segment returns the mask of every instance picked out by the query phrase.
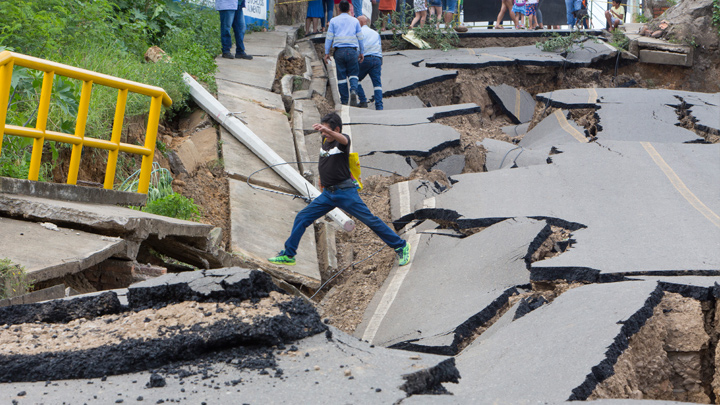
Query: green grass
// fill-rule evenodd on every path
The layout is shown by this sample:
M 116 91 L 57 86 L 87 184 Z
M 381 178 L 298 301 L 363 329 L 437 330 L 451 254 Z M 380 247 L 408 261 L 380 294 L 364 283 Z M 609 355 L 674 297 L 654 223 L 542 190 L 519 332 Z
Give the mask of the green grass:
M 214 58 L 220 51 L 219 26 L 216 10 L 210 8 L 200 8 L 186 1 L 158 0 L 15 0 L 0 2 L 0 50 L 5 49 L 117 77 L 164 88 L 173 101 L 173 106 L 163 109 L 163 117 L 168 118 L 188 111 L 189 90 L 182 78 L 182 73 L 187 72 L 208 84 L 211 91 L 216 91 L 214 77 L 216 69 Z M 7 119 L 8 124 L 34 127 L 43 73 L 23 68 L 14 68 L 11 86 L 12 97 Z M 55 76 L 47 129 L 67 133 L 74 133 L 82 82 Z M 104 86 L 93 86 L 85 135 L 92 138 L 110 139 L 118 91 Z M 30 148 L 23 138 L 5 137 L 0 155 L 0 175 L 19 177 L 26 176 Z M 150 97 L 129 93 L 124 117 L 131 117 L 145 114 L 149 111 Z M 146 63 L 143 58 L 144 52 L 152 45 L 158 45 L 170 56 L 170 62 Z M 69 147 L 68 145 L 46 143 L 54 158 L 58 156 L 57 149 Z
M 33 286 L 24 268 L 9 259 L 5 258 L 0 260 L 0 299 L 5 299 L 17 297 L 26 294 L 31 290 Z

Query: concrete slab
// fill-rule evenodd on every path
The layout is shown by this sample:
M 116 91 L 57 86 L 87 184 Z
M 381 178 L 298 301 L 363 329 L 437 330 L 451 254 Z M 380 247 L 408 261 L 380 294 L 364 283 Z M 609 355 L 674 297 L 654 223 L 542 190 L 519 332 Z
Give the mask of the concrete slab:
M 680 53 L 646 49 L 641 49 L 639 52 L 639 61 L 643 63 L 648 63 L 666 65 L 670 65 L 690 67 L 693 63 L 693 58 L 692 54 Z
M 205 224 L 152 214 L 123 207 L 91 204 L 87 203 L 59 201 L 34 197 L 0 194 L 0 213 L 4 216 L 15 216 L 38 222 L 52 222 L 60 226 L 71 224 L 76 227 L 82 227 L 93 232 L 111 235 L 123 235 L 125 239 L 144 240 L 150 235 L 154 235 L 161 239 L 170 236 L 186 240 L 195 247 L 202 249 L 208 246 L 208 237 L 214 225 Z
M 417 108 L 403 110 L 402 114 L 392 111 L 378 111 L 366 109 L 354 108 L 349 108 L 349 112 L 350 120 L 344 125 L 357 125 L 370 124 L 392 126 L 403 126 L 430 123 L 439 118 L 461 115 L 466 115 L 480 112 L 480 107 L 473 103 L 467 103 L 444 106 Z
M 427 207 L 426 200 L 433 200 L 432 206 L 434 209 L 434 197 L 448 190 L 446 187 L 436 182 L 430 182 L 426 180 L 415 179 L 403 182 L 396 183 L 390 186 L 390 211 L 391 219 L 395 221 L 409 214 Z
M 435 197 L 434 208 L 419 209 L 404 218 L 402 223 L 413 219 L 440 219 L 457 223 L 461 228 L 483 226 L 495 223 L 502 219 L 522 216 L 547 219 L 551 224 L 561 225 L 573 230 L 571 248 L 559 256 L 533 263 L 531 270 L 533 279 L 547 279 L 616 280 L 628 275 L 677 275 L 682 274 L 720 275 L 720 190 L 708 174 L 720 172 L 720 145 L 618 142 L 608 142 L 602 144 L 567 144 L 560 149 L 564 152 L 553 156 L 553 164 L 475 174 L 457 175 L 452 189 Z M 423 197 L 418 195 L 407 199 L 415 202 Z
M 703 93 L 687 93 L 681 95 L 683 101 L 689 105 L 689 113 L 695 118 L 697 127 L 702 130 L 707 131 L 720 131 L 720 93 L 709 94 Z
M 541 151 L 546 151 L 555 146 L 569 144 L 585 143 L 589 141 L 586 135 L 586 131 L 572 120 L 567 118 L 567 111 L 563 110 L 557 110 L 545 118 L 526 134 L 518 144 L 520 147 Z
M 597 112 L 601 129 L 597 135 L 599 141 L 613 140 L 647 142 L 664 142 L 679 143 L 696 141 L 701 138 L 692 131 L 675 125 L 678 121 L 675 108 L 665 105 L 658 105 L 638 104 L 631 106 L 624 104 L 601 104 L 601 108 Z
M 8 299 L 0 299 L 0 307 L 4 307 L 14 305 L 19 305 L 36 303 L 66 297 L 66 288 L 64 284 L 59 284 L 51 287 L 38 290 Z
M 253 184 L 285 192 L 291 193 L 295 192 L 294 188 L 272 169 L 265 169 L 268 165 L 258 157 L 224 128 L 220 128 L 221 142 L 222 151 L 224 160 L 225 170 L 229 177 L 237 180 L 244 181 L 251 175 Z
M 565 57 L 555 52 L 544 52 L 533 45 L 513 47 L 492 47 L 472 49 L 455 49 L 445 52 L 438 50 L 419 51 L 415 50 L 402 52 L 410 63 L 416 63 L 420 67 L 451 69 L 463 68 L 468 69 L 475 69 L 493 66 L 529 65 L 536 66 L 564 66 L 579 67 L 588 66 L 615 57 L 617 53 L 615 49 L 603 43 L 597 43 L 587 39 L 581 46 L 577 46 Z
M 453 359 L 426 354 L 420 355 L 373 346 L 362 342 L 332 327 L 328 335 L 320 334 L 300 340 L 291 346 L 284 346 L 258 353 L 245 351 L 223 352 L 201 359 L 199 363 L 205 371 L 204 375 L 192 366 L 177 363 L 172 366 L 173 374 L 161 372 L 166 385 L 149 389 L 144 387 L 150 378 L 151 372 L 140 372 L 96 378 L 63 381 L 46 386 L 45 382 L 0 384 L 1 389 L 0 399 L 9 403 L 22 390 L 26 394 L 19 400 L 34 403 L 47 402 L 48 398 L 69 403 L 112 403 L 121 400 L 125 403 L 140 401 L 144 403 L 171 402 L 202 402 L 224 404 L 241 402 L 254 403 L 295 403 L 299 397 L 314 398 L 317 403 L 345 403 L 349 398 L 358 403 L 397 403 L 410 395 L 428 392 L 441 382 L 457 380 Z
M 486 161 L 485 166 L 487 171 L 530 166 L 548 164 L 550 158 L 548 154 L 549 150 L 546 152 L 539 150 L 526 149 L 519 145 L 487 138 L 482 141 L 477 143 L 486 149 Z
M 247 53 L 256 56 L 272 56 L 277 57 L 285 48 L 290 38 L 294 36 L 298 28 L 290 26 L 291 30 L 276 30 L 261 32 L 257 32 L 247 33 L 244 39 L 244 43 Z
M 273 256 L 283 249 L 284 243 L 289 235 L 295 215 L 307 205 L 302 200 L 258 190 L 252 190 L 245 182 L 229 179 L 229 185 L 230 191 L 232 231 L 232 252 L 251 257 L 261 262 L 266 262 L 266 259 Z M 320 281 L 320 275 L 313 227 L 308 228 L 299 246 L 296 266 L 284 266 L 278 269 L 287 275 L 286 280 L 316 288 Z M 248 207 L 272 207 L 272 210 L 253 210 Z
M 659 89 L 617 89 L 579 89 L 563 90 L 536 95 L 539 101 L 548 102 L 551 106 L 563 108 L 596 108 L 599 119 L 599 126 L 598 138 L 602 140 L 630 140 L 652 142 L 691 142 L 700 139 L 695 133 L 679 126 L 676 108 L 684 102 L 690 106 L 691 112 L 695 104 L 701 127 L 713 128 L 720 127 L 720 94 L 711 94 Z
M 7 258 L 13 262 L 23 266 L 30 278 L 36 282 L 62 277 L 69 274 L 77 273 L 94 265 L 114 255 L 125 251 L 126 245 L 124 239 L 104 236 L 65 228 L 48 229 L 39 223 L 16 220 L 0 217 L 0 227 L 3 231 L 0 235 L 0 257 Z
M 657 282 L 664 291 L 682 294 L 683 296 L 688 297 L 702 301 L 709 301 L 714 299 L 720 292 L 720 276 L 641 276 L 637 277 L 633 276 L 626 279 L 630 280 L 647 281 Z
M 148 195 L 131 192 L 127 192 L 112 190 L 101 188 L 83 187 L 74 185 L 34 181 L 23 179 L 17 179 L 5 177 L 0 177 L 0 193 L 25 195 L 67 201 L 91 202 L 98 204 L 144 206 Z
M 511 120 L 515 124 L 527 123 L 533 118 L 536 102 L 532 95 L 526 91 L 521 89 L 517 89 L 508 85 L 503 84 L 495 86 L 487 86 L 488 93 L 493 100 Z
M 281 112 L 285 110 L 281 95 L 270 91 L 251 86 L 225 81 L 221 82 L 223 83 L 218 83 L 218 96 L 221 101 L 230 98 L 234 98 L 255 103 L 262 107 L 275 110 Z M 232 110 L 230 112 L 239 112 Z
M 363 155 L 360 160 L 360 163 L 362 167 L 362 176 L 365 177 L 375 175 L 389 176 L 392 174 L 382 171 L 370 169 L 372 168 L 377 168 L 394 172 L 404 177 L 410 176 L 411 171 L 418 167 L 417 165 L 411 157 L 407 156 L 402 156 L 398 154 L 392 154 L 379 152 L 371 155 Z
M 457 75 L 457 71 L 452 71 L 420 66 L 416 66 L 412 63 L 422 60 L 421 56 L 418 60 L 417 56 L 409 57 L 408 53 L 414 51 L 400 51 L 402 52 L 384 53 L 383 56 L 382 76 L 383 97 L 390 97 L 396 95 L 400 95 L 411 90 L 425 85 L 454 79 Z M 366 91 L 366 95 L 372 95 L 372 83 L 369 76 L 360 83 Z
M 136 310 L 151 308 L 157 309 L 175 302 L 192 301 L 210 301 L 243 300 L 264 298 L 272 291 L 280 291 L 269 276 L 259 271 L 237 267 L 209 270 L 199 270 L 190 272 L 172 273 L 134 284 L 128 288 L 127 297 L 129 307 Z
M 427 107 L 418 96 L 399 96 L 383 98 L 383 110 L 403 110 L 410 109 L 423 108 Z M 369 103 L 368 108 L 374 110 L 375 108 L 374 103 Z
M 438 170 L 444 172 L 447 176 L 451 176 L 462 173 L 465 167 L 466 160 L 465 155 L 450 155 L 431 166 L 431 171 Z
M 313 101 L 309 100 L 296 100 L 294 104 L 296 110 L 302 112 L 303 130 L 306 135 L 316 131 L 313 128 L 313 124 L 320 123 L 322 117 L 321 117 L 319 112 Z
M 286 115 L 280 110 L 264 108 L 255 101 L 225 96 L 221 93 L 218 98 L 227 108 L 245 121 L 250 129 L 281 157 L 287 162 L 297 161 L 294 145 L 293 135 Z M 246 180 L 254 171 L 267 167 L 264 162 L 223 128 L 220 128 L 225 169 L 229 176 L 241 180 Z M 289 192 L 294 192 L 293 188 L 283 179 L 272 170 L 268 169 L 255 174 L 251 180 L 256 184 Z M 298 171 L 298 164 L 291 165 Z
M 504 221 L 463 239 L 438 235 L 421 235 L 411 269 L 390 305 L 378 299 L 379 306 L 368 306 L 363 322 L 356 330 L 356 336 L 368 339 L 368 327 L 372 318 L 385 313 L 372 337 L 371 343 L 417 351 L 451 355 L 456 353 L 459 344 L 471 335 L 475 329 L 491 319 L 516 291 L 515 286 L 526 284 L 530 281 L 525 260 L 540 244 L 539 235 L 550 228 L 545 222 L 522 218 Z M 468 252 L 473 252 L 472 264 L 465 260 Z M 393 278 L 388 278 L 387 284 L 392 282 Z M 377 294 L 386 294 L 383 289 Z
M 460 141 L 460 133 L 451 127 L 439 124 L 431 123 L 408 126 L 352 125 L 353 150 L 361 155 L 365 155 L 375 152 L 393 153 L 404 156 L 427 156 L 440 150 L 459 145 Z
M 521 136 L 526 134 L 529 126 L 529 122 L 524 124 L 512 125 L 503 127 L 501 128 L 504 133 L 512 137 L 516 137 Z
M 248 85 L 270 91 L 274 82 L 278 55 L 284 50 L 287 43 L 288 33 L 275 31 L 253 33 L 245 36 L 244 41 L 246 52 L 254 57 L 252 60 L 234 59 L 225 59 L 218 56 L 215 60 L 218 67 L 216 74 L 216 82 L 218 80 Z M 235 53 L 234 45 L 231 52 Z
M 217 82 L 228 82 L 242 84 L 259 88 L 267 91 L 271 91 L 274 80 L 277 62 L 277 55 L 264 57 L 255 56 L 253 60 L 233 59 L 232 60 L 219 57 L 215 59 L 218 69 L 215 76 Z
M 661 299 L 663 293 L 654 282 L 624 282 L 620 283 L 589 285 L 569 290 L 552 302 L 505 326 L 479 345 L 467 349 L 457 356 L 457 365 L 462 377 L 459 384 L 447 386 L 460 403 L 470 403 L 481 398 L 488 402 L 524 404 L 586 399 L 599 381 L 609 376 L 618 357 L 627 346 L 627 339 L 639 330 Z M 514 316 L 511 312 L 503 316 Z

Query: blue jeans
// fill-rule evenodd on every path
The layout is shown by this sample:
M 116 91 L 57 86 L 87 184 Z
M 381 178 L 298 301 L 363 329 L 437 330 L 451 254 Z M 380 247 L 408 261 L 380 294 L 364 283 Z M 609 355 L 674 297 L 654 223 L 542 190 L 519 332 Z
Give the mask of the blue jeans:
M 363 15 L 362 10 L 363 0 L 352 0 L 353 11 L 356 18 L 362 15 Z
M 373 86 L 373 91 L 376 110 L 383 110 L 381 77 L 382 63 L 382 58 L 373 56 L 366 56 L 363 62 L 359 64 L 359 81 L 362 81 L 369 73 Z M 367 99 L 363 89 L 362 85 L 358 84 L 357 93 L 361 103 L 367 102 Z
M 458 1 L 456 0 L 442 0 L 443 11 L 446 13 L 450 13 L 455 14 L 457 11 Z
M 349 80 L 351 91 L 357 92 L 358 84 L 358 73 L 359 69 L 358 62 L 358 52 L 356 48 L 346 47 L 336 48 L 335 47 L 334 56 L 336 67 L 338 86 L 341 100 L 341 104 L 348 104 L 349 94 L 347 85 Z
M 332 0 L 323 0 L 323 8 L 324 10 L 323 15 L 321 18 L 322 27 L 325 28 L 327 23 L 332 19 L 334 12 L 334 1 Z
M 231 29 L 234 33 L 236 48 L 236 53 L 245 53 L 244 40 L 244 35 L 246 27 L 242 8 L 238 7 L 238 10 L 219 10 L 220 18 L 222 53 L 225 54 L 230 52 L 232 45 L 232 38 L 230 33 Z
M 566 9 L 567 22 L 571 29 L 575 25 L 576 21 L 575 14 L 574 16 L 574 11 L 582 9 L 582 0 L 565 0 Z
M 290 236 L 285 243 L 285 254 L 289 256 L 295 256 L 301 239 L 307 227 L 315 221 L 335 208 L 340 208 L 366 225 L 371 229 L 389 246 L 394 249 L 405 247 L 406 242 L 378 217 L 372 214 L 366 205 L 359 196 L 356 188 L 346 188 L 333 191 L 325 190 L 307 206 L 299 212 L 295 218 Z

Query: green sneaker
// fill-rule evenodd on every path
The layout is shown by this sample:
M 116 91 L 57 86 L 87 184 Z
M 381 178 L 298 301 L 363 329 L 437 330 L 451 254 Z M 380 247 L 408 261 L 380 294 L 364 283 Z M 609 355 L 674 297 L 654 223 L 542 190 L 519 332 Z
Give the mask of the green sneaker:
M 286 255 L 284 250 L 283 250 L 279 252 L 277 256 L 268 259 L 268 261 L 275 264 L 292 266 L 296 264 L 296 260 L 294 257 L 288 256 Z
M 399 266 L 403 266 L 408 264 L 410 260 L 410 245 L 406 240 L 406 243 L 404 247 L 395 249 L 395 251 L 397 255 L 398 256 Z

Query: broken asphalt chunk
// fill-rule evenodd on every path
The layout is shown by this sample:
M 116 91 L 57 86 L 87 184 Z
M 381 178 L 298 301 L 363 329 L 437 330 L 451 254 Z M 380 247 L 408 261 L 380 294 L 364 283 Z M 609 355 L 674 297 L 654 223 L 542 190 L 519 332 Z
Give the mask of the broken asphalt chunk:
M 515 124 L 520 124 L 529 122 L 532 118 L 534 113 L 536 102 L 532 95 L 526 91 L 521 89 L 517 89 L 511 86 L 504 84 L 489 87 L 486 88 L 490 96 L 493 100 L 511 120 Z
M 553 301 L 504 326 L 480 344 L 470 346 L 457 356 L 457 366 L 462 377 L 459 384 L 448 387 L 458 403 L 466 403 L 473 398 L 482 398 L 490 402 L 509 403 L 561 402 L 567 400 L 585 400 L 598 383 L 611 375 L 616 360 L 627 347 L 627 340 L 637 332 L 651 315 L 654 307 L 659 303 L 663 293 L 655 282 L 622 282 L 618 283 L 588 285 L 569 290 Z M 514 317 L 512 311 L 502 317 Z
M 386 305 L 387 300 L 376 297 L 366 312 L 363 320 L 356 333 L 358 337 L 376 344 L 409 350 L 448 355 L 455 354 L 462 341 L 471 336 L 475 329 L 491 319 L 506 304 L 509 297 L 517 293 L 515 286 L 530 284 L 527 264 L 530 256 L 547 236 L 549 229 L 545 222 L 524 218 L 518 218 L 504 221 L 463 239 L 439 235 L 421 234 L 411 270 L 404 277 L 402 285 L 397 287 L 393 272 L 388 278 L 384 287 L 377 294 L 382 297 L 388 294 L 395 297 L 391 305 Z
M 476 143 L 486 149 L 486 158 L 485 167 L 488 172 L 494 170 L 549 164 L 549 159 L 548 151 L 541 150 L 527 149 L 525 147 L 507 142 L 487 138 L 480 142 Z

